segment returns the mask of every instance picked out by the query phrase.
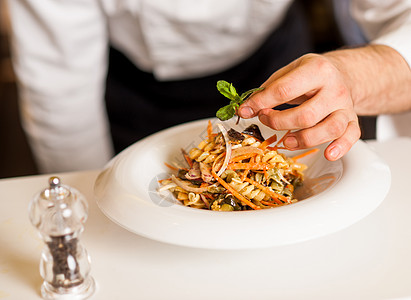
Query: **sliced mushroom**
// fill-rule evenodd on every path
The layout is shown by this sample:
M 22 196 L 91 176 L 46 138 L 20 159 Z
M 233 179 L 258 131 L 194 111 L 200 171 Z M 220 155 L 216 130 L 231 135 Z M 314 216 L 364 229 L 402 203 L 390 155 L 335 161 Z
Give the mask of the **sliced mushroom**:
M 245 129 L 244 129 L 242 133 L 246 134 L 255 138 L 262 142 L 262 141 L 266 140 L 263 137 L 259 128 L 256 124 L 252 124 Z
M 228 132 L 227 131 L 230 141 L 237 143 L 241 143 L 245 138 L 241 133 L 231 128 Z

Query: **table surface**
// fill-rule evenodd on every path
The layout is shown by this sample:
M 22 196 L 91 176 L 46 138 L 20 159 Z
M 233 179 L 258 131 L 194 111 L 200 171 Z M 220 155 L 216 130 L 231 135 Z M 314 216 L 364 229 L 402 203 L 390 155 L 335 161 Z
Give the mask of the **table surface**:
M 256 250 L 203 250 L 160 243 L 131 233 L 112 222 L 99 210 L 93 197 L 93 185 L 99 171 L 92 171 L 57 174 L 65 184 L 73 186 L 85 195 L 89 203 L 89 216 L 81 241 L 88 251 L 92 260 L 92 275 L 97 283 L 97 290 L 92 299 L 283 299 L 411 299 L 411 197 L 409 193 L 411 162 L 411 139 L 402 138 L 383 143 L 369 142 L 370 146 L 388 163 L 392 173 L 392 184 L 387 197 L 378 208 L 367 217 L 345 229 L 331 235 L 292 245 Z M 28 205 L 34 194 L 47 186 L 49 174 L 0 180 L 0 299 L 41 299 L 40 288 L 42 281 L 39 272 L 39 264 L 43 243 L 28 218 Z

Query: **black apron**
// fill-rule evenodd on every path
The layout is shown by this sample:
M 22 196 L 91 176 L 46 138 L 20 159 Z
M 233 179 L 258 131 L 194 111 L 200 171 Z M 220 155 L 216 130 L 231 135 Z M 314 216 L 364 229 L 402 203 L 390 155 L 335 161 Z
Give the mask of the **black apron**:
M 304 54 L 313 51 L 308 23 L 302 7 L 297 1 L 291 5 L 286 17 L 279 28 L 275 30 L 252 56 L 239 64 L 223 72 L 205 77 L 174 81 L 158 81 L 152 74 L 140 70 L 121 53 L 114 48 L 110 48 L 108 73 L 106 88 L 106 104 L 114 147 L 117 153 L 142 138 L 168 127 L 186 122 L 200 119 L 214 117 L 217 110 L 228 103 L 228 100 L 218 93 L 215 83 L 219 80 L 226 80 L 238 88 L 240 92 L 259 86 L 275 71 Z

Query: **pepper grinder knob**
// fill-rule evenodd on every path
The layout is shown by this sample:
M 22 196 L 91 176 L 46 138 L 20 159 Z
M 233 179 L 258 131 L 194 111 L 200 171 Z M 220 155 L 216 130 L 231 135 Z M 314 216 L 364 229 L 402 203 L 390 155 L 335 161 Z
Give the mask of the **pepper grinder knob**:
M 40 273 L 44 280 L 41 289 L 41 294 L 44 299 L 75 299 L 77 300 L 89 298 L 95 291 L 95 284 L 94 280 L 90 275 L 90 259 L 86 250 L 79 242 L 79 238 L 84 228 L 84 224 L 87 218 L 88 212 L 87 203 L 83 195 L 74 188 L 62 185 L 59 177 L 54 176 L 49 178 L 49 187 L 37 194 L 30 203 L 29 210 L 29 216 L 32 223 L 38 230 L 41 237 L 45 243 L 40 263 Z
M 53 176 L 49 178 L 49 184 L 50 188 L 54 188 L 60 185 L 60 178 L 55 176 Z

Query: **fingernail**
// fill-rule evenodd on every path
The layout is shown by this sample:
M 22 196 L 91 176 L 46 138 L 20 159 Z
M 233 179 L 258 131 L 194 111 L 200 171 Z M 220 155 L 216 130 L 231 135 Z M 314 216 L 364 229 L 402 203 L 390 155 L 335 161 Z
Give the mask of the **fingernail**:
M 332 160 L 334 160 L 338 159 L 341 153 L 340 147 L 336 146 L 332 146 L 329 151 L 329 155 Z
M 248 118 L 252 117 L 254 116 L 254 112 L 252 108 L 248 106 L 244 106 L 243 108 L 242 106 L 239 112 L 241 117 Z
M 298 141 L 294 136 L 290 136 L 284 139 L 283 143 L 286 148 L 293 149 L 297 148 L 299 146 Z

